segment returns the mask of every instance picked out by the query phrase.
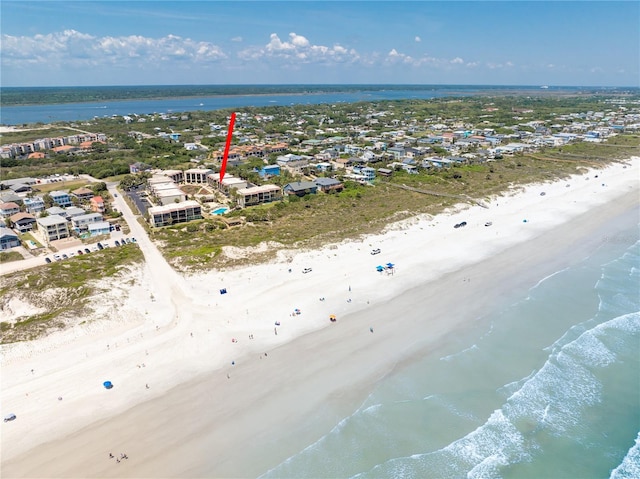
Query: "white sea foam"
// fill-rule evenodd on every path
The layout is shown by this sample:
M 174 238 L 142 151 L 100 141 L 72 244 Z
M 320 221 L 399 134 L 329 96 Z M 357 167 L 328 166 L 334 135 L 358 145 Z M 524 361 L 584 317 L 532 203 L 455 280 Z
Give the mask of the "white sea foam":
M 478 351 L 479 347 L 475 344 L 473 344 L 473 345 L 458 352 L 440 358 L 441 361 L 449 361 L 460 356 L 473 351 Z
M 549 275 L 545 277 L 540 280 L 529 290 L 529 294 L 526 299 L 527 300 L 531 298 L 531 293 L 534 291 L 545 282 L 550 279 L 556 276 L 557 275 L 569 270 L 569 268 L 564 268 Z
M 530 461 L 534 452 L 541 449 L 529 433 L 534 430 L 544 430 L 552 436 L 565 437 L 573 433 L 573 429 L 580 424 L 588 407 L 600 401 L 602 386 L 590 369 L 607 367 L 616 360 L 616 355 L 605 346 L 601 338 L 617 331 L 636 334 L 640 331 L 640 313 L 630 313 L 596 326 L 562 348 L 559 352 L 552 354 L 541 369 L 524 380 L 512 383 L 522 385 L 508 399 L 502 408 L 494 411 L 484 424 L 462 438 L 437 451 L 403 457 L 394 458 L 354 477 L 459 477 L 465 475 L 470 478 L 500 478 L 500 469 L 508 465 Z
M 640 431 L 636 438 L 635 443 L 628 451 L 620 465 L 611 471 L 610 479 L 636 479 L 640 477 Z

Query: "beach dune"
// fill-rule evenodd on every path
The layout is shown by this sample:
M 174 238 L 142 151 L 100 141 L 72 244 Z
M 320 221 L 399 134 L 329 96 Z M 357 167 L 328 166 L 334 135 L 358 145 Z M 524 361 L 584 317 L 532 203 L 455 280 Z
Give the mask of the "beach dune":
M 495 302 L 533 287 L 538 280 L 575 262 L 616 236 L 615 220 L 622 215 L 639 215 L 639 157 L 562 181 L 535 185 L 491 200 L 486 208 L 465 205 L 435 217 L 420 217 L 390 227 L 385 233 L 312 251 L 283 251 L 276 262 L 229 271 L 217 271 L 185 277 L 169 270 L 153 245 L 141 243 L 147 263 L 134 273 L 136 288 L 112 313 L 121 319 L 115 322 L 95 321 L 84 329 L 63 332 L 29 343 L 2 348 L 2 414 L 15 413 L 18 419 L 2 425 L 2 477 L 254 477 L 266 472 L 321 436 L 364 401 L 377 380 L 419 357 L 440 355 L 455 334 L 492 307 Z M 395 268 L 378 272 L 376 267 L 391 262 Z M 113 381 L 113 389 L 102 387 L 105 380 Z M 372 248 L 380 248 L 381 254 L 371 255 Z M 453 228 L 463 220 L 466 227 Z

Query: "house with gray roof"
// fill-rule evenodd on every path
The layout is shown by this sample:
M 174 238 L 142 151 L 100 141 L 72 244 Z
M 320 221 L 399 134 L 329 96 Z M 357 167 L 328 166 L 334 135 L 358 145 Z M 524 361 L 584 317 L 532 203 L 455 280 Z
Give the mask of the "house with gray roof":
M 63 218 L 67 219 L 67 213 L 66 209 L 58 206 L 53 206 L 51 207 L 46 209 L 46 211 L 49 216 L 56 215 L 62 216 Z
M 0 226 L 0 250 L 4 251 L 17 246 L 22 245 L 18 236 L 14 231 L 9 228 L 5 226 Z
M 294 195 L 300 197 L 304 196 L 308 194 L 316 194 L 318 187 L 315 182 L 301 181 L 289 183 L 283 187 L 283 192 L 288 195 Z
M 344 185 L 341 182 L 334 178 L 329 178 L 319 177 L 314 180 L 314 182 L 321 191 L 325 193 L 333 193 L 342 191 L 344 189 Z
M 15 203 L 19 205 L 23 203 L 23 198 L 11 190 L 7 190 L 6 192 L 2 192 L 0 195 L 0 203 L 6 203 L 11 202 Z

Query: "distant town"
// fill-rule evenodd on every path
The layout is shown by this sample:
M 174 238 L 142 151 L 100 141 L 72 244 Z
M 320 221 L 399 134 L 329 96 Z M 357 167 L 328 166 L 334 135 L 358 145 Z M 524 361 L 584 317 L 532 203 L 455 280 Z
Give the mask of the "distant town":
M 197 113 L 116 116 L 80 124 L 64 125 L 74 133 L 1 145 L 0 158 L 14 177 L 22 163 L 33 165 L 55 160 L 53 168 L 59 168 L 62 160 L 69 165 L 61 174 L 8 178 L 5 171 L 0 193 L 0 213 L 6 224 L 0 228 L 0 247 L 3 251 L 27 245 L 29 250 L 49 246 L 64 238 L 104 238 L 121 225 L 106 187 L 98 174 L 88 184 L 71 189 L 59 188 L 40 193 L 40 187 L 62 181 L 71 182 L 91 173 L 81 170 L 88 157 L 134 151 L 127 163 L 128 171 L 117 170 L 120 191 L 126 194 L 153 229 L 215 216 L 230 226 L 241 223 L 241 216 L 227 213 L 307 196 L 339 194 L 348 182 L 370 186 L 399 174 L 416 175 L 468 165 L 482 165 L 521 155 L 583 143 L 600 144 L 616 136 L 640 131 L 640 101 L 618 99 L 603 101 L 601 109 L 556 114 L 547 112 L 539 119 L 535 107 L 512 106 L 505 111 L 505 101 L 485 101 L 476 118 L 446 117 L 446 107 L 459 106 L 460 100 L 448 100 L 437 114 L 415 115 L 416 103 L 405 103 L 400 110 L 393 103 L 346 105 L 335 107 L 266 108 L 238 112 L 233 144 L 228 156 L 229 171 L 221 179 L 220 172 L 228 112 L 219 112 L 215 121 L 197 118 Z M 135 153 L 150 144 L 154 146 L 154 155 Z M 110 132 L 86 130 L 103 125 Z M 173 161 L 176 167 L 163 168 L 158 165 Z M 496 122 L 497 114 L 511 121 Z M 166 155 L 162 151 L 157 142 L 167 145 Z M 26 242 L 21 235 L 32 234 Z

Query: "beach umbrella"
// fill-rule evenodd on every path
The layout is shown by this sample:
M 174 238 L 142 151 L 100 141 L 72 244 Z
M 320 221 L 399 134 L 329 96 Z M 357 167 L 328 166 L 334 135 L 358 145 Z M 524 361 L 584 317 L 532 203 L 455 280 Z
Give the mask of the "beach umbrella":
M 111 389 L 113 386 L 112 382 L 110 381 L 105 381 L 104 383 L 103 381 L 103 386 L 107 389 Z
M 379 264 L 376 268 L 376 269 L 378 272 L 382 272 L 384 269 L 384 267 L 380 265 Z
M 387 268 L 393 268 L 394 266 L 394 264 L 392 263 L 387 263 Z

